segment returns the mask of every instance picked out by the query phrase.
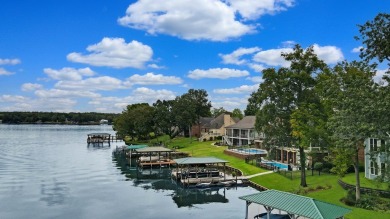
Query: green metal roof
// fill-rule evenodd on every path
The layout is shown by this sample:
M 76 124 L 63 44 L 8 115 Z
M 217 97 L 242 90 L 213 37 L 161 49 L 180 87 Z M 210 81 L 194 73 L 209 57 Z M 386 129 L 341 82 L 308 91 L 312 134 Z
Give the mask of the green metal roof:
M 279 209 L 288 213 L 314 219 L 333 219 L 341 217 L 351 211 L 350 209 L 314 199 L 312 198 L 275 190 L 269 190 L 250 195 L 239 197 L 239 198 L 244 200 L 262 205 L 271 207 L 275 209 Z
M 129 150 L 134 149 L 138 149 L 148 147 L 147 145 L 131 145 L 129 146 L 128 146 L 125 148 Z
M 145 147 L 143 148 L 135 149 L 136 152 L 146 153 L 149 152 L 171 152 L 173 151 L 167 148 L 161 147 Z
M 195 164 L 205 164 L 222 163 L 228 163 L 228 161 L 220 159 L 213 157 L 188 157 L 186 158 L 174 159 L 175 162 L 180 165 Z

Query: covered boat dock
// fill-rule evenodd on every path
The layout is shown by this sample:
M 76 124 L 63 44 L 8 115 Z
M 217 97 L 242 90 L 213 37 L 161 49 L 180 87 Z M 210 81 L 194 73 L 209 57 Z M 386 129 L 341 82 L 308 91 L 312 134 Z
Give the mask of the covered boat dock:
M 184 186 L 195 185 L 201 183 L 205 183 L 205 185 L 208 183 L 223 183 L 226 179 L 226 174 L 225 172 L 226 168 L 226 164 L 228 161 L 220 159 L 213 157 L 188 157 L 186 158 L 174 159 L 176 166 L 176 171 L 172 171 L 172 177 L 178 181 L 180 181 Z M 223 167 L 223 173 L 220 172 L 218 167 L 221 163 Z
M 91 133 L 87 135 L 87 142 L 89 146 L 90 144 L 97 145 L 102 145 L 107 142 L 110 147 L 111 135 L 112 134 L 107 133 Z
M 255 219 L 261 219 L 259 218 L 270 219 L 275 219 L 273 218 L 284 219 L 286 218 L 291 219 L 305 218 L 316 219 L 340 219 L 344 218 L 344 215 L 352 211 L 351 210 L 343 207 L 311 198 L 290 193 L 276 190 L 267 190 L 265 191 L 240 197 L 239 198 L 246 201 L 246 212 L 245 219 L 249 219 L 248 214 L 248 207 L 253 203 L 263 206 L 265 209 L 266 213 L 259 214 L 254 216 Z M 273 210 L 278 210 L 278 213 L 274 213 Z
M 174 161 L 170 159 L 170 155 L 173 151 L 169 149 L 164 147 L 143 147 L 141 148 L 134 149 L 135 153 L 137 153 L 137 155 L 140 155 L 138 160 L 138 164 L 140 167 L 151 166 L 149 167 L 157 166 L 161 167 L 166 165 L 170 166 L 174 164 L 175 163 Z

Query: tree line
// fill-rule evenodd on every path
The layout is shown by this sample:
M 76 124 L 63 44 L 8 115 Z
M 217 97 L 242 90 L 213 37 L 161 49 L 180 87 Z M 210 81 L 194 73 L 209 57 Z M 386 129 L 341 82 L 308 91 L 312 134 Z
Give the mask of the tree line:
M 201 117 L 216 117 L 224 113 L 230 113 L 222 107 L 218 108 L 212 108 L 211 102 L 208 99 L 208 93 L 203 89 L 189 89 L 188 92 L 176 97 L 174 100 L 158 100 L 150 106 L 148 103 L 140 103 L 128 105 L 118 117 L 114 119 L 113 128 L 120 136 L 128 136 L 134 139 L 146 139 L 150 138 L 150 133 L 154 133 L 154 135 L 160 135 L 164 134 L 168 135 L 171 139 L 181 133 L 185 133 L 186 136 L 190 135 L 191 126 L 199 123 Z M 243 115 L 240 109 L 234 109 L 231 114 L 233 117 L 242 118 Z
M 94 124 L 99 124 L 100 120 L 104 119 L 109 121 L 108 122 L 110 125 L 112 122 L 119 114 L 108 113 L 86 112 L 82 113 L 78 112 L 71 112 L 67 113 L 57 112 L 0 112 L 0 120 L 2 120 L 2 123 L 11 124 L 77 124 L 81 125 Z

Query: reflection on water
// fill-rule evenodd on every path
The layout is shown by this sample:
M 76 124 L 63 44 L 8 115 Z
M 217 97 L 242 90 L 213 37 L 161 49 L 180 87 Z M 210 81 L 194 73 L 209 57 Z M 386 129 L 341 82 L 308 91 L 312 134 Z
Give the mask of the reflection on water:
M 257 192 L 250 187 L 226 188 L 216 188 L 199 190 L 193 189 L 183 189 L 170 179 L 170 169 L 136 169 L 135 160 L 130 161 L 120 157 L 113 156 L 112 151 L 117 147 L 123 146 L 124 142 L 111 142 L 111 146 L 87 146 L 87 134 L 101 132 L 115 134 L 110 126 L 43 125 L 12 125 L 0 124 L 0 219 L 24 218 L 51 219 L 85 218 L 104 219 L 109 218 L 122 219 L 135 218 L 152 219 L 157 218 L 168 219 L 213 219 L 219 217 L 226 219 L 242 218 L 245 214 L 245 203 L 237 197 Z
M 64 203 L 66 198 L 69 193 L 69 189 L 64 182 L 59 182 L 55 179 L 53 179 L 53 181 L 49 183 L 43 182 L 42 181 L 41 188 L 41 196 L 40 200 L 46 202 L 48 206 L 56 205 L 60 205 Z
M 113 159 L 117 166 L 126 177 L 131 181 L 133 181 L 133 185 L 144 188 L 146 190 L 150 189 L 159 190 L 167 190 L 172 191 L 171 195 L 173 200 L 179 208 L 182 207 L 192 207 L 197 204 L 220 203 L 227 203 L 228 201 L 225 195 L 227 189 L 232 189 L 233 188 L 213 187 L 200 189 L 194 188 L 184 188 L 179 185 L 175 181 L 171 179 L 171 169 L 167 168 L 138 168 L 135 159 L 128 159 L 122 154 L 113 153 Z

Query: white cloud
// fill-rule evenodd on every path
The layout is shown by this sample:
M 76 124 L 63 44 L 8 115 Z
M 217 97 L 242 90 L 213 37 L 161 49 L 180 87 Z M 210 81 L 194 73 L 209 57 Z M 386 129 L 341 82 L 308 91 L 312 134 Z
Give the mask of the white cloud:
M 23 102 L 29 99 L 23 96 L 17 95 L 1 95 L 0 98 L 0 102 L 13 102 L 11 103 L 19 102 Z
M 24 98 L 24 100 L 16 103 L 10 104 L 10 102 L 5 106 L 0 106 L 0 110 L 3 111 L 38 111 L 59 112 L 65 112 L 76 111 L 72 108 L 76 105 L 77 101 L 74 100 L 69 98 L 48 98 L 28 99 Z
M 214 89 L 213 92 L 219 94 L 235 94 L 248 93 L 252 93 L 254 91 L 258 90 L 259 86 L 259 84 L 254 84 L 256 85 L 243 85 L 239 87 L 234 88 L 222 89 Z
M 282 46 L 285 48 L 293 48 L 297 43 L 295 41 L 289 40 L 290 41 L 286 41 L 282 42 Z
M 263 65 L 261 64 L 249 63 L 251 64 L 248 64 L 249 67 L 256 72 L 261 72 L 265 69 L 267 68 Z
M 245 79 L 248 80 L 249 80 L 255 83 L 261 83 L 265 80 L 260 76 L 255 76 L 253 77 L 249 77 Z
M 16 65 L 21 63 L 22 62 L 18 59 L 1 59 L 0 57 L 0 65 Z
M 118 68 L 124 68 L 128 67 L 139 68 L 143 68 L 145 63 L 151 60 L 153 53 L 152 49 L 148 46 L 134 40 L 127 44 L 123 38 L 103 38 L 102 41 L 96 44 L 88 46 L 86 50 L 90 52 L 90 54 L 84 55 L 83 54 L 74 52 L 67 55 L 67 59 L 70 61 L 75 62 L 88 64 L 96 66 L 104 66 Z
M 246 63 L 248 61 L 244 60 L 240 60 L 241 57 L 245 55 L 252 54 L 261 50 L 259 47 L 254 47 L 250 48 L 240 48 L 236 50 L 229 54 L 220 54 L 218 55 L 222 58 L 222 62 L 225 64 L 232 64 L 241 65 Z
M 100 97 L 101 95 L 90 91 L 70 90 L 51 89 L 49 90 L 39 90 L 35 91 L 35 95 L 40 98 L 73 98 L 80 97 L 93 98 Z
M 27 83 L 26 83 L 22 85 L 21 88 L 22 91 L 34 91 L 40 89 L 44 88 L 43 87 L 41 84 Z
M 338 62 L 343 60 L 344 58 L 343 53 L 342 53 L 340 48 L 333 46 L 319 46 L 318 44 L 314 44 L 313 47 L 314 52 L 318 55 L 317 56 L 328 64 L 335 64 Z
M 293 49 L 289 47 L 285 48 L 272 49 L 261 51 L 257 53 L 253 56 L 253 61 L 264 64 L 268 66 L 276 66 L 289 67 L 290 63 L 284 59 L 281 55 L 283 53 L 289 53 L 293 52 Z M 340 61 L 344 59 L 343 52 L 342 54 L 341 49 L 335 46 L 321 46 L 315 43 L 313 46 L 314 53 L 327 64 L 335 64 Z
M 234 77 L 239 77 L 248 76 L 249 74 L 249 72 L 245 70 L 240 70 L 225 68 L 212 68 L 214 69 L 203 70 L 197 69 L 189 72 L 188 77 L 193 79 L 210 78 L 226 79 Z
M 269 66 L 280 66 L 287 67 L 291 64 L 289 62 L 284 59 L 281 55 L 283 53 L 289 53 L 293 51 L 291 48 L 281 48 L 277 49 L 273 49 L 261 51 L 255 54 L 253 58 L 253 61 L 265 64 Z
M 210 98 L 211 100 L 212 106 L 215 108 L 223 107 L 225 109 L 229 111 L 231 111 L 236 108 L 238 108 L 242 110 L 245 109 L 248 102 L 247 99 L 248 101 L 249 96 L 239 97 L 231 97 L 217 96 L 219 97 L 214 97 Z
M 379 70 L 376 70 L 376 74 L 375 74 L 374 78 L 373 78 L 376 83 L 387 83 L 381 78 L 385 75 L 386 71 L 389 71 L 388 69 L 386 70 L 385 69 L 381 70 L 377 69 Z
M 15 73 L 13 72 L 7 71 L 6 69 L 2 68 L 0 68 L 0 75 L 11 75 Z
M 103 97 L 95 98 L 87 103 L 96 106 L 96 108 L 103 109 L 110 112 L 119 112 L 123 110 L 127 105 L 137 103 L 147 103 L 151 104 L 157 101 L 157 99 L 164 100 L 173 100 L 176 96 L 173 92 L 165 89 L 159 90 L 153 90 L 145 87 L 141 87 L 136 89 L 132 91 L 131 95 L 122 98 L 118 97 Z
M 354 53 L 360 53 L 361 49 L 363 49 L 363 47 L 362 46 L 358 46 L 360 47 L 353 48 L 351 52 Z
M 119 24 L 133 28 L 147 31 L 150 34 L 165 34 L 189 40 L 200 40 L 225 41 L 232 38 L 236 38 L 254 31 L 254 26 L 245 24 L 236 20 L 236 10 L 226 4 L 225 2 L 217 0 L 198 0 L 195 2 L 191 0 L 170 0 L 163 3 L 157 3 L 153 0 L 140 0 L 129 6 L 124 17 L 118 19 Z
M 119 79 L 107 76 L 101 76 L 103 77 L 88 78 L 84 80 L 76 81 L 60 81 L 55 84 L 55 88 L 61 89 L 82 90 L 113 90 L 126 88 L 126 86 Z
M 149 68 L 158 69 L 163 69 L 166 67 L 164 66 L 160 66 L 156 64 L 152 63 L 154 64 L 149 64 L 148 66 Z
M 134 84 L 147 85 L 153 85 L 172 84 L 180 84 L 184 81 L 181 78 L 173 76 L 165 76 L 161 74 L 148 73 L 144 75 L 135 74 L 128 78 L 127 81 L 130 85 Z
M 256 19 L 265 14 L 273 14 L 277 12 L 287 10 L 288 7 L 292 7 L 294 2 L 294 0 L 262 0 L 258 1 L 248 0 L 225 0 L 230 3 L 231 7 L 238 11 L 244 19 Z
M 82 68 L 78 69 L 72 68 L 63 68 L 59 70 L 57 70 L 49 68 L 45 68 L 44 71 L 50 78 L 57 80 L 68 80 L 75 81 L 82 80 L 83 76 L 91 76 L 95 75 L 95 71 L 94 73 L 90 68 L 86 67 L 88 68 Z

